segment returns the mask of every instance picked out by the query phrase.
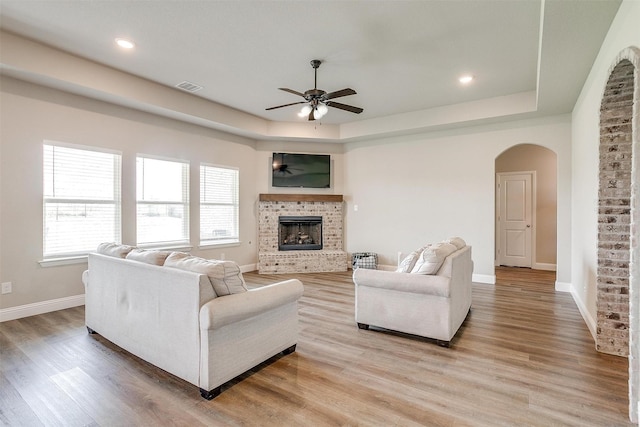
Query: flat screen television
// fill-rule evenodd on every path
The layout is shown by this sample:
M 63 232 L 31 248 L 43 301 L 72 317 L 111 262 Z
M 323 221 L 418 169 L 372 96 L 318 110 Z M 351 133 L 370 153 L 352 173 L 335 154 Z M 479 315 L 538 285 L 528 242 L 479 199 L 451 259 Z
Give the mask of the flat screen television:
M 280 153 L 273 153 L 272 162 L 272 187 L 279 187 L 320 188 L 330 188 L 331 173 L 330 172 L 330 155 L 304 154 Z

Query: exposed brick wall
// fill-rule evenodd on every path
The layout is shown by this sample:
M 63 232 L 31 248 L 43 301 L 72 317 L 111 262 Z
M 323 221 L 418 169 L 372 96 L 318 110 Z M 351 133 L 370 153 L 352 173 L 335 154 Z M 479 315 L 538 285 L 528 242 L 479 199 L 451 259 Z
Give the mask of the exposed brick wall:
M 623 356 L 629 355 L 629 295 L 631 224 L 632 152 L 632 126 L 634 87 L 634 66 L 629 60 L 622 60 L 614 68 L 607 83 L 601 105 L 600 118 L 600 149 L 598 221 L 597 315 L 596 346 L 597 350 L 605 353 Z

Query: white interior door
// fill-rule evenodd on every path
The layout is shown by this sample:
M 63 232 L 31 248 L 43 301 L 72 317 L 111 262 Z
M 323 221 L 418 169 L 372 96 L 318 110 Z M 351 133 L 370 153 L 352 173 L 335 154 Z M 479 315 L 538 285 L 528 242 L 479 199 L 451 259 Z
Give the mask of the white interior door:
M 532 246 L 531 242 L 532 234 L 532 173 L 514 173 L 512 174 L 499 174 L 498 186 L 499 194 L 499 211 L 498 215 L 499 231 L 499 238 L 498 263 L 505 266 L 532 267 Z

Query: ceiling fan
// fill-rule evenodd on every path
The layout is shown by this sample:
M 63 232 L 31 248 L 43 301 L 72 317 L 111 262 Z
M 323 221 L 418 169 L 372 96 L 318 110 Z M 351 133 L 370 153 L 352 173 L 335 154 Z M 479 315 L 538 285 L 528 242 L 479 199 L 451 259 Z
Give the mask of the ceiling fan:
M 361 108 L 332 101 L 335 98 L 357 94 L 355 90 L 348 88 L 328 93 L 323 90 L 317 88 L 317 71 L 322 61 L 315 59 L 309 62 L 314 69 L 314 88 L 308 90 L 303 93 L 287 88 L 279 88 L 279 89 L 302 97 L 306 100 L 267 108 L 265 110 L 271 110 L 298 104 L 305 104 L 299 114 L 300 118 L 308 115 L 308 120 L 311 121 L 322 118 L 327 113 L 328 107 L 332 107 L 359 114 L 364 110 Z

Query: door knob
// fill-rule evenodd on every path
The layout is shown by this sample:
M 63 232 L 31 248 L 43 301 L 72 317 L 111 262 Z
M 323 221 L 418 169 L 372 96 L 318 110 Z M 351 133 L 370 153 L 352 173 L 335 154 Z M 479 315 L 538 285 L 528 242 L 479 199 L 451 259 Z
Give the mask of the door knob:
M 531 228 L 531 225 L 527 224 L 526 226 L 527 228 Z

